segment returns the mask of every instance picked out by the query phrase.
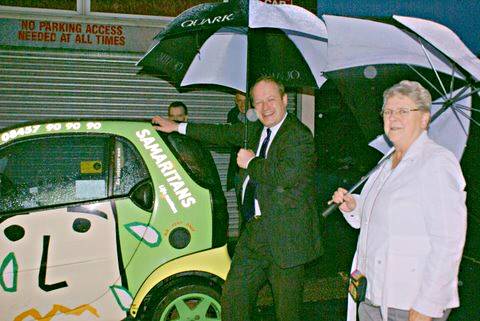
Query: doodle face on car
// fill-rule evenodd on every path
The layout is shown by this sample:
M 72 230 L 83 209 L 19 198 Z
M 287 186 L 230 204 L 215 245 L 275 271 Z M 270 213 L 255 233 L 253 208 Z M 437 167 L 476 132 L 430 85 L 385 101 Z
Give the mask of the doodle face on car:
M 118 256 L 115 218 L 109 201 L 100 204 L 77 206 L 42 211 L 9 217 L 0 222 L 0 311 L 7 311 L 7 320 L 39 320 L 46 317 L 58 318 L 62 320 L 99 320 L 121 319 L 129 305 L 128 291 L 122 285 Z

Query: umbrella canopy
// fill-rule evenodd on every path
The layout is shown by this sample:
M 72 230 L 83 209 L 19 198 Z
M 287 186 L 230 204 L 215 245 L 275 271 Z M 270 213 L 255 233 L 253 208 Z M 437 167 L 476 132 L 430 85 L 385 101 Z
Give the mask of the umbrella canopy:
M 473 115 L 480 110 L 472 107 L 472 95 L 479 93 L 480 60 L 473 55 L 453 32 L 444 26 L 423 19 L 393 16 L 409 31 L 389 24 L 366 20 L 343 17 L 324 16 L 329 34 L 327 73 L 328 78 L 335 81 L 357 119 L 363 126 L 371 129 L 366 136 L 383 131 L 378 113 L 383 102 L 382 95 L 383 91 L 402 80 L 406 79 L 418 81 L 431 92 L 433 99 L 431 124 L 428 135 L 441 145 L 449 149 L 460 159 L 463 153 L 468 136 L 470 123 L 480 125 Z M 381 135 L 369 144 L 386 154 L 377 166 L 364 176 L 348 192 L 354 192 L 393 152 L 385 135 Z M 321 214 L 326 217 L 335 209 L 337 205 L 332 205 Z
M 354 18 L 330 16 L 324 16 L 329 34 L 328 53 L 327 76 L 338 83 L 338 88 L 342 91 L 354 114 L 366 130 L 367 136 L 371 137 L 371 133 L 381 131 L 378 115 L 382 102 L 382 94 L 385 89 L 404 79 L 414 80 L 419 82 L 430 91 L 434 100 L 432 108 L 432 124 L 429 131 L 430 136 L 438 143 L 448 148 L 460 159 L 467 141 L 470 121 L 476 122 L 472 115 L 471 95 L 476 92 L 475 85 L 480 75 L 480 62 L 451 30 L 439 24 L 424 19 L 393 16 L 397 21 L 411 29 L 407 30 L 389 24 Z M 391 146 L 382 134 L 371 145 L 385 153 Z
M 138 63 L 144 72 L 166 76 L 177 88 L 192 85 L 214 84 L 245 92 L 251 83 L 260 76 L 271 75 L 282 81 L 289 87 L 301 88 L 308 87 L 320 87 L 326 79 L 322 76 L 326 61 L 327 35 L 325 25 L 319 18 L 303 8 L 292 5 L 270 5 L 257 0 L 238 0 L 230 2 L 202 4 L 185 11 L 172 21 L 166 29 L 157 35 L 151 48 Z
M 457 64 L 467 72 L 474 80 L 476 82 L 480 81 L 480 68 L 479 59 L 471 52 L 454 32 L 442 25 L 432 21 L 412 17 L 394 16 L 392 17 L 436 48 L 446 56 Z

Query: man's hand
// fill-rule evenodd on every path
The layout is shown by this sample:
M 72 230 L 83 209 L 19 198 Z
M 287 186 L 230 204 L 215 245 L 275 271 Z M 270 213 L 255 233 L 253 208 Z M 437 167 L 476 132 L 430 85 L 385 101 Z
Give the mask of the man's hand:
M 154 126 L 155 129 L 166 133 L 170 133 L 176 131 L 178 131 L 178 123 L 175 122 L 164 118 L 160 116 L 156 116 L 152 118 L 152 124 L 157 125 L 159 126 Z
M 252 159 L 256 156 L 254 152 L 252 150 L 242 149 L 244 148 L 240 149 L 237 155 L 237 163 L 240 168 L 246 169 L 249 162 Z
M 409 317 L 408 321 L 432 321 L 432 318 L 421 313 L 415 310 L 411 309 L 410 309 L 409 313 Z

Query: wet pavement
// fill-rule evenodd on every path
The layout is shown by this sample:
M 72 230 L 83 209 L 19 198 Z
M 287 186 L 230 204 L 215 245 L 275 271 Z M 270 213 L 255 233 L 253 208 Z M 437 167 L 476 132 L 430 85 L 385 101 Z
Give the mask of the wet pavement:
M 305 284 L 303 314 L 303 320 L 322 321 L 345 320 L 346 304 L 346 293 L 345 289 L 346 283 L 346 279 L 339 274 L 337 276 L 322 278 L 311 277 L 306 280 Z M 268 287 L 264 287 L 259 294 L 258 307 L 258 311 L 253 321 L 276 321 L 275 317 L 272 298 Z
M 343 221 L 330 221 L 329 228 L 325 230 L 325 254 L 317 260 L 308 264 L 306 268 L 307 279 L 305 285 L 303 312 L 303 321 L 346 321 L 347 272 L 349 268 L 356 241 L 356 234 L 344 234 Z M 460 268 L 459 283 L 460 307 L 452 311 L 448 321 L 480 321 L 480 289 L 478 285 L 480 281 L 480 261 L 479 256 L 480 248 L 471 247 L 466 249 Z M 258 305 L 258 311 L 252 321 L 276 321 L 269 287 L 264 287 L 259 294 Z M 480 242 L 473 242 L 475 246 Z
M 344 273 L 340 273 L 336 276 L 319 278 L 309 276 L 305 285 L 303 312 L 303 320 L 308 321 L 342 321 L 346 320 L 346 282 L 344 278 Z M 460 267 L 459 290 L 461 305 L 459 308 L 453 310 L 448 321 L 480 321 L 480 297 L 479 290 L 477 286 L 480 269 L 480 261 L 465 256 Z M 266 286 L 259 294 L 258 311 L 253 321 L 276 321 L 273 308 L 272 299 Z

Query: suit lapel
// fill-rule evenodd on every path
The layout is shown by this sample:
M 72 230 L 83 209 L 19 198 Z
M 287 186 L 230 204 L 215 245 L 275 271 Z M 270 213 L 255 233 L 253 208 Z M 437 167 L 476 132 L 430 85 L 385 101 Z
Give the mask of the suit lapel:
M 292 123 L 291 115 L 287 113 L 287 116 L 285 120 L 280 127 L 278 131 L 272 141 L 268 151 L 267 158 L 271 157 L 275 157 L 276 151 L 278 147 L 282 144 L 286 144 L 289 140 L 282 136 L 287 135 L 288 135 L 289 128 L 291 127 Z
M 259 122 L 257 122 L 261 124 L 260 125 L 256 125 L 250 132 L 249 141 L 249 148 L 251 148 L 255 154 L 257 150 L 260 142 L 260 140 L 261 134 L 264 126 Z
M 270 146 L 268 150 L 267 158 L 271 157 L 275 157 L 276 151 L 278 147 L 281 143 L 285 143 L 287 140 L 283 136 L 288 133 L 289 128 L 291 127 L 292 123 L 291 115 L 287 113 L 287 116 L 285 120 L 282 124 L 277 133 L 273 139 Z M 262 131 L 264 127 L 259 121 L 259 124 L 255 123 L 251 124 L 249 132 L 249 147 L 256 153 L 257 150 L 260 143 L 260 139 Z M 247 171 L 241 168 L 239 174 L 241 179 L 239 180 L 240 188 L 236 189 L 241 191 L 244 189 L 240 187 L 242 187 L 247 175 Z

